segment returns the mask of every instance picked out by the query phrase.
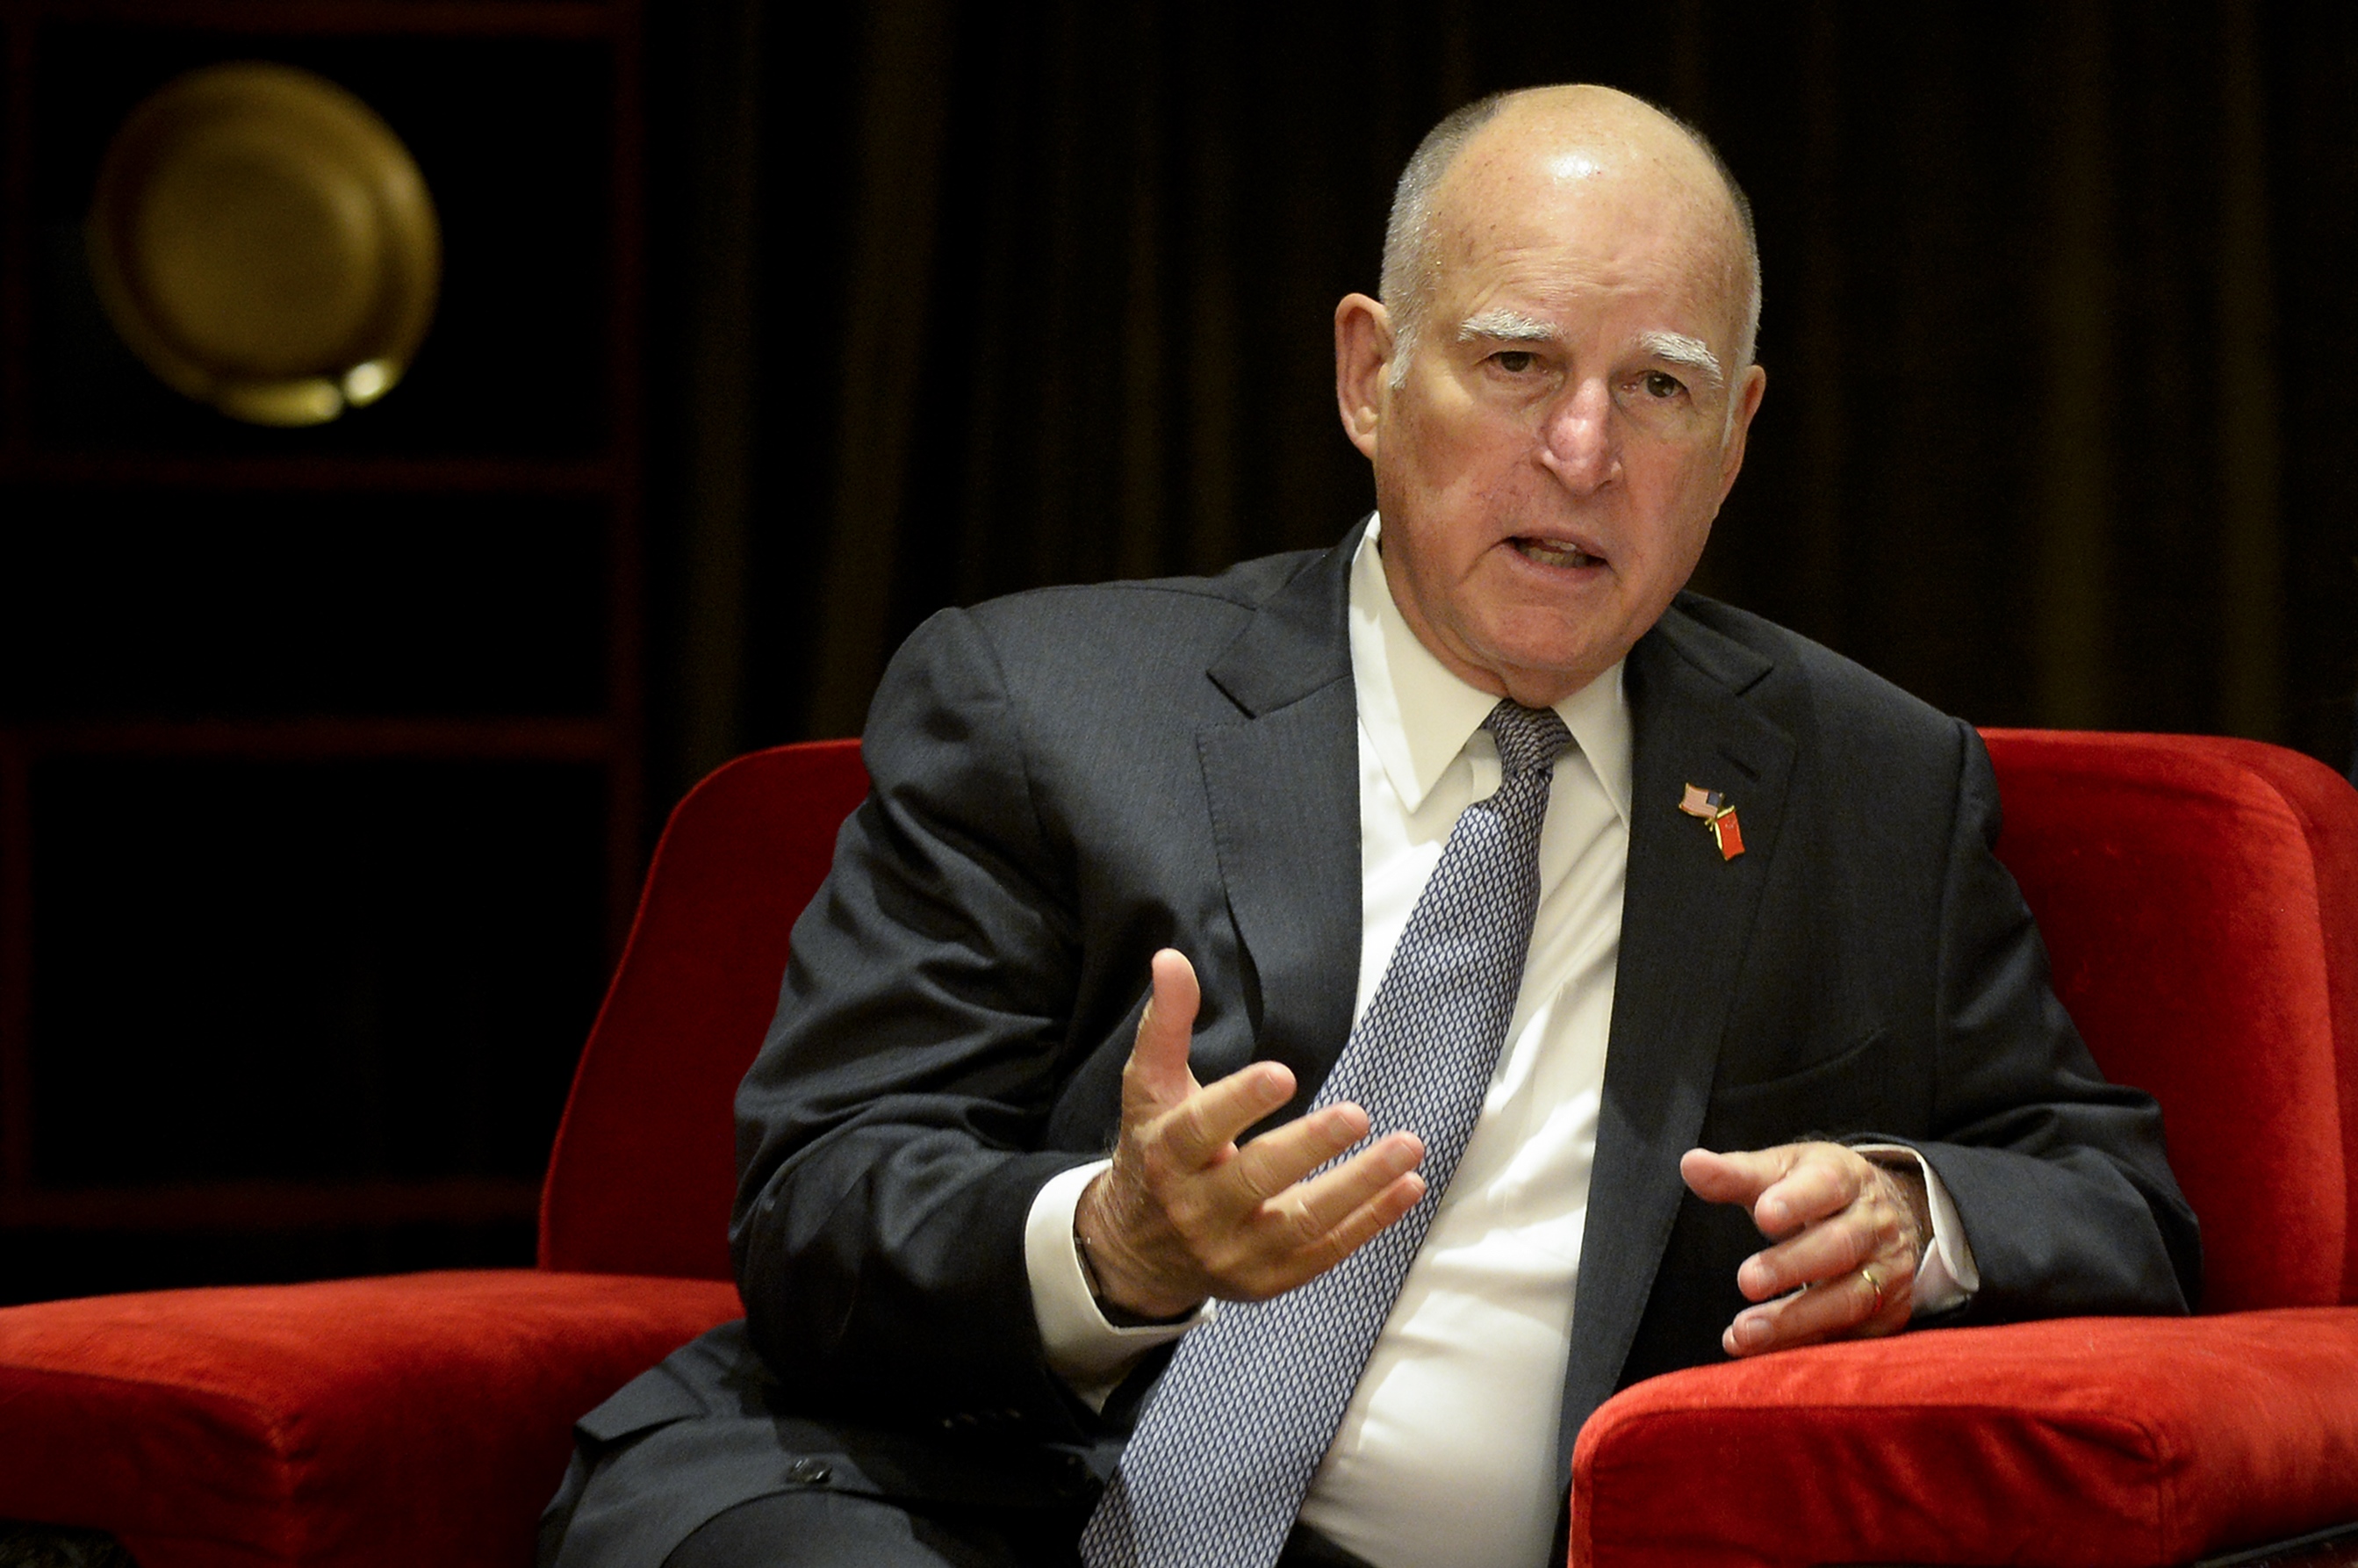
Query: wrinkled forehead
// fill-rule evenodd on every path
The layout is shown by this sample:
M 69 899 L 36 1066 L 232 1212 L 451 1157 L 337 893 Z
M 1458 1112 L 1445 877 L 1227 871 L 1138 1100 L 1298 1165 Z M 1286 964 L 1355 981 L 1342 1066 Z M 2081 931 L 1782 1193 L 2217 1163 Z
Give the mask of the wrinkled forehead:
M 1718 174 L 1706 157 L 1672 125 L 1665 135 L 1622 135 L 1581 124 L 1524 119 L 1485 127 L 1459 155 L 1436 193 L 1433 239 L 1437 297 L 1460 298 L 1504 286 L 1540 291 L 1612 286 L 1644 287 L 1730 342 L 1740 328 L 1747 284 L 1741 223 Z

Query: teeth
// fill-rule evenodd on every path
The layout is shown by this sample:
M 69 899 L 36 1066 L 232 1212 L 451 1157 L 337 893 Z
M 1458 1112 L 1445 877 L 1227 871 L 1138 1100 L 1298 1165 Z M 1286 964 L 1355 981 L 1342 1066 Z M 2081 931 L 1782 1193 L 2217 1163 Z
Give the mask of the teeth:
M 1516 540 L 1517 548 L 1529 558 L 1544 565 L 1573 568 L 1597 564 L 1597 558 L 1571 545 L 1527 538 Z

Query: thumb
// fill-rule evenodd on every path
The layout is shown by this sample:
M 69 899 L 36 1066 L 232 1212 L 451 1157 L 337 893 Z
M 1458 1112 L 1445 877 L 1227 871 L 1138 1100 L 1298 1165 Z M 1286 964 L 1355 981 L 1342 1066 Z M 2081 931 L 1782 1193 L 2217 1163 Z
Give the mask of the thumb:
M 1699 1148 L 1688 1151 L 1681 1159 L 1680 1173 L 1688 1187 L 1707 1202 L 1740 1205 L 1749 1208 L 1768 1187 L 1785 1174 L 1791 1165 L 1791 1145 L 1766 1151 L 1717 1152 Z
M 1189 960 L 1176 949 L 1166 948 L 1155 953 L 1151 964 L 1152 995 L 1141 1021 L 1124 1081 L 1126 1102 L 1135 1095 L 1143 1102 L 1133 1108 L 1153 1113 L 1180 1101 L 1198 1087 L 1188 1065 L 1188 1053 L 1200 1000 L 1200 988 Z

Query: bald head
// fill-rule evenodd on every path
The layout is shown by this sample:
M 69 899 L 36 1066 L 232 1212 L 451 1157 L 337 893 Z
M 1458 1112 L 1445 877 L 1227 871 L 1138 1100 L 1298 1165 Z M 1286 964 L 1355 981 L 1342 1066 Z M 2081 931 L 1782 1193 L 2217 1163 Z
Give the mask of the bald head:
M 1733 380 L 1753 362 L 1760 308 L 1760 270 L 1748 203 L 1714 148 L 1700 134 L 1640 99 L 1601 85 L 1567 85 L 1495 94 L 1452 113 L 1423 138 L 1400 178 L 1387 228 L 1379 289 L 1398 341 L 1391 374 L 1404 375 L 1444 267 L 1483 239 L 1498 214 L 1572 182 L 1619 185 L 1650 201 L 1676 208 L 1693 245 L 1693 265 L 1722 288 L 1734 332 L 1735 363 L 1725 372 Z

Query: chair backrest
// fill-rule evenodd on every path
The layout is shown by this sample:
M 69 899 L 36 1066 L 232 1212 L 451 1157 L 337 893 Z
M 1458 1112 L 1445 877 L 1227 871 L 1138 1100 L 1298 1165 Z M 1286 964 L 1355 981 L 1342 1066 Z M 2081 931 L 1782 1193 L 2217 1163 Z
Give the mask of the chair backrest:
M 730 1279 L 725 1226 L 734 1190 L 732 1099 L 776 1008 L 791 928 L 828 870 L 839 826 L 868 789 L 856 741 L 780 747 L 733 760 L 700 782 L 675 808 L 657 848 L 623 957 L 581 1056 L 543 1190 L 539 1256 L 545 1269 Z
M 2153 1092 L 2163 1107 L 2171 1163 L 2203 1225 L 2206 1312 L 2358 1301 L 2358 791 L 2315 760 L 2258 742 L 2200 737 L 1992 730 L 1985 734 L 1998 777 L 2005 820 L 1997 852 L 2022 887 L 2053 957 L 2057 990 L 2107 1076 Z

